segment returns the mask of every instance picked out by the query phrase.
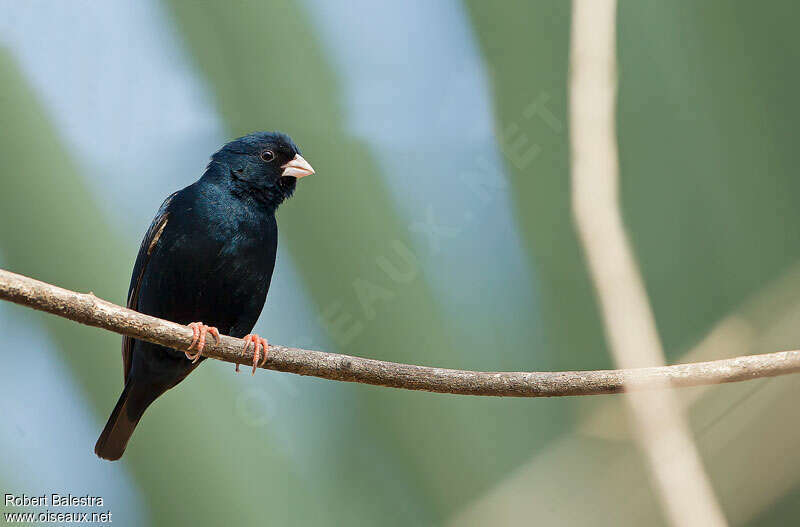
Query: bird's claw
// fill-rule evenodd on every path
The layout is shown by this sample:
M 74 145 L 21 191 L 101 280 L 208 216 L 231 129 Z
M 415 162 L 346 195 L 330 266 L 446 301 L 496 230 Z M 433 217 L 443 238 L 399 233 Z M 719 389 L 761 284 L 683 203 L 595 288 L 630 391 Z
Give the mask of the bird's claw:
M 252 373 L 250 374 L 254 375 L 258 366 L 263 366 L 267 359 L 269 348 L 268 341 L 256 334 L 248 334 L 243 339 L 245 342 L 244 353 L 252 342 L 254 349 L 254 355 Z M 236 368 L 236 372 L 239 372 L 239 366 L 237 363 Z M 263 350 L 263 357 L 262 354 L 262 348 Z
M 207 332 L 214 336 L 217 344 L 220 344 L 220 337 L 218 329 L 215 327 L 205 325 L 201 322 L 193 322 L 187 325 L 193 330 L 193 337 L 192 342 L 189 348 L 190 350 L 197 345 L 195 355 L 185 351 L 186 357 L 194 363 L 198 361 L 202 353 L 205 343 Z

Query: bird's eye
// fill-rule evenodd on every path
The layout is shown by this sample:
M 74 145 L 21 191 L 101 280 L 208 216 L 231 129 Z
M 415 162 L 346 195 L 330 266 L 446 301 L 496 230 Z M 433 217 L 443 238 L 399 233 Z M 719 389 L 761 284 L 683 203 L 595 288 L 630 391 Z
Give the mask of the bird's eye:
M 270 162 L 274 160 L 275 159 L 275 155 L 273 151 L 269 150 L 264 150 L 266 151 L 261 152 L 260 157 L 264 162 Z

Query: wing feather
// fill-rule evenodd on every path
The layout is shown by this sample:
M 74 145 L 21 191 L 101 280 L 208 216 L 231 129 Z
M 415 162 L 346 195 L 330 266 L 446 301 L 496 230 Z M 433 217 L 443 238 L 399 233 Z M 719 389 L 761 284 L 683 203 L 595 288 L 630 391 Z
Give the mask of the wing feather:
M 164 201 L 149 228 L 141 244 L 134 267 L 128 294 L 127 307 L 138 311 L 138 298 L 142 280 L 151 256 L 157 245 L 168 223 L 169 217 L 168 206 L 178 192 L 175 192 Z M 131 357 L 134 339 L 125 336 L 122 342 L 122 351 L 124 374 L 124 381 L 128 376 L 131 364 Z

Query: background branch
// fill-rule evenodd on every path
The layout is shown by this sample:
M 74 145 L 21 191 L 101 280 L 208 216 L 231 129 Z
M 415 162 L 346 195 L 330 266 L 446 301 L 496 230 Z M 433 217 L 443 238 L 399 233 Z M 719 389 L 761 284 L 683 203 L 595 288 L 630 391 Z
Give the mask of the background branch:
M 610 350 L 619 368 L 665 365 L 664 354 L 641 274 L 626 232 L 619 203 L 619 169 L 615 118 L 617 85 L 616 56 L 616 0 L 574 0 L 571 38 L 570 123 L 573 213 L 598 295 Z M 653 482 L 667 517 L 673 526 L 693 525 L 721 527 L 727 524 L 715 495 L 681 408 L 672 392 L 663 390 L 628 395 L 626 399 L 631 412 L 640 447 L 648 462 Z
M 800 351 L 788 351 L 679 365 L 621 370 L 572 371 L 560 372 L 483 372 L 447 369 L 388 362 L 345 355 L 271 345 L 268 360 L 262 368 L 334 380 L 413 390 L 468 395 L 519 397 L 543 397 L 611 394 L 629 390 L 693 386 L 733 382 L 800 372 Z M 191 343 L 192 332 L 188 327 L 139 313 L 88 294 L 78 293 L 0 269 L 0 298 L 78 322 L 162 345 L 180 351 L 186 351 Z M 220 344 L 207 340 L 204 356 L 228 362 L 249 365 L 253 360 L 252 347 L 245 353 L 243 340 L 223 335 Z

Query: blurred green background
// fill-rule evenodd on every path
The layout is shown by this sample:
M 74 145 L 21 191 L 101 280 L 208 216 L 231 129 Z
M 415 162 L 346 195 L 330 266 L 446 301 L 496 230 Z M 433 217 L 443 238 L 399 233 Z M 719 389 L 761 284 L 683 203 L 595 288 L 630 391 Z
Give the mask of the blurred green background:
M 277 129 L 290 133 L 317 171 L 279 211 L 279 265 L 257 330 L 272 342 L 404 362 L 483 370 L 556 370 L 612 367 L 569 207 L 567 93 L 570 2 L 449 0 L 383 3 L 338 0 L 199 2 L 185 0 L 93 1 L 0 3 L 0 160 L 0 267 L 122 303 L 140 238 L 163 197 L 199 178 L 208 156 L 227 140 L 255 130 Z M 407 392 L 268 373 L 237 376 L 223 363 L 209 363 L 148 410 L 122 462 L 111 464 L 95 459 L 91 448 L 122 387 L 118 336 L 3 303 L 0 307 L 0 488 L 5 492 L 103 495 L 117 525 L 527 525 L 660 525 L 666 523 L 618 397 L 531 400 L 487 399 Z M 800 185 L 794 127 L 800 116 L 796 4 L 789 2 L 622 0 L 618 9 L 619 139 L 624 213 L 670 361 L 699 360 L 795 348 L 800 335 Z M 800 423 L 796 418 L 797 378 L 787 377 L 679 392 L 712 483 L 731 525 L 790 525 L 800 520 Z

